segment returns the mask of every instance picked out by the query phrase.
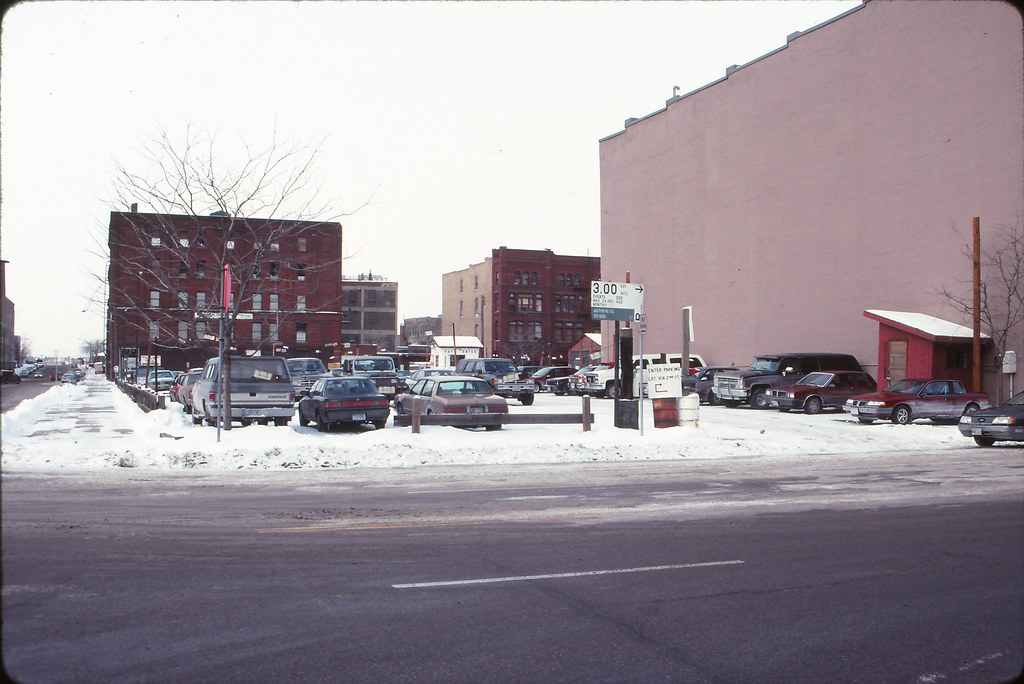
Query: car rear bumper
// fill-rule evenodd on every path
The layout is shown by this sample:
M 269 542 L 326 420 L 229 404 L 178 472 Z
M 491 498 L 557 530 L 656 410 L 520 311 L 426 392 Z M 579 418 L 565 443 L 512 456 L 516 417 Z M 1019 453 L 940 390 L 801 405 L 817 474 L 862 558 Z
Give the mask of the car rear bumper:
M 386 421 L 390 414 L 390 408 L 383 408 L 343 409 L 326 409 L 325 416 L 327 421 L 332 423 L 339 422 L 350 423 L 377 422 Z

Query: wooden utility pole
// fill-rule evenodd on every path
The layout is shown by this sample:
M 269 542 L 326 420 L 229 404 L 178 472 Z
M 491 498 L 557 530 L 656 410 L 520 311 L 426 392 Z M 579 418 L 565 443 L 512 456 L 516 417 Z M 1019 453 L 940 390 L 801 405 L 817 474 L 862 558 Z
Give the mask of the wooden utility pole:
M 973 217 L 973 326 L 972 349 L 972 389 L 977 392 L 981 391 L 981 379 L 982 375 L 981 358 L 981 261 L 980 217 Z

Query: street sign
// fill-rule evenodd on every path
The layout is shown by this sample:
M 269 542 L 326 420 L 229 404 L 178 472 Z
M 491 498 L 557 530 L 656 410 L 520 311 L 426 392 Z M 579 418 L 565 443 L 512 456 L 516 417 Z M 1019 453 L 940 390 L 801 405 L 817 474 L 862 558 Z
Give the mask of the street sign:
M 669 398 L 682 396 L 681 377 L 681 371 L 678 364 L 650 364 L 644 371 L 647 397 L 653 398 Z
M 624 283 L 600 281 L 591 281 L 591 304 L 592 320 L 599 320 L 639 321 L 643 310 L 643 297 L 644 289 L 643 285 L 636 283 Z

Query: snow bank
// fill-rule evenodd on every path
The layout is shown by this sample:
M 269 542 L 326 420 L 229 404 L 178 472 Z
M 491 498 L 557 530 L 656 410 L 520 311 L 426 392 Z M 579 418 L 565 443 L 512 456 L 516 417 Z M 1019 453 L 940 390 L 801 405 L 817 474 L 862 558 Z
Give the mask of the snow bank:
M 954 426 L 933 425 L 927 421 L 905 426 L 882 423 L 863 425 L 845 414 L 808 415 L 701 406 L 698 427 L 653 428 L 650 403 L 645 401 L 644 432 L 613 428 L 612 401 L 595 399 L 590 402 L 597 422 L 588 434 L 578 425 L 513 425 L 491 432 L 425 425 L 420 435 L 388 423 L 388 428 L 319 433 L 312 427 L 300 427 L 295 419 L 288 427 L 250 426 L 221 432 L 219 443 L 216 428 L 194 425 L 177 404 L 147 413 L 101 377 L 91 376 L 83 384 L 56 386 L 3 415 L 3 470 L 89 470 L 123 467 L 168 469 L 253 470 L 376 468 L 407 468 L 433 465 L 526 464 L 660 460 L 724 459 L 740 457 L 783 457 L 816 454 L 954 449 L 971 445 Z M 581 399 L 538 394 L 534 406 L 509 405 L 512 412 L 580 412 Z

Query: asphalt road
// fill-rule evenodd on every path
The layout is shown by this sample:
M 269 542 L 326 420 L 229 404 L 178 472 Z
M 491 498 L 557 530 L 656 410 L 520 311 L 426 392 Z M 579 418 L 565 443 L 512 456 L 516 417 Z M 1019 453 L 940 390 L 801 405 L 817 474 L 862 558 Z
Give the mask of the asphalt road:
M 1021 449 L 968 450 L 960 452 L 848 458 L 790 464 L 773 477 L 735 463 L 541 467 L 251 473 L 208 475 L 120 470 L 86 476 L 5 473 L 3 485 L 3 663 L 12 677 L 25 682 L 272 682 L 285 681 L 392 682 L 998 682 L 1020 673 L 1024 656 L 1024 520 Z

